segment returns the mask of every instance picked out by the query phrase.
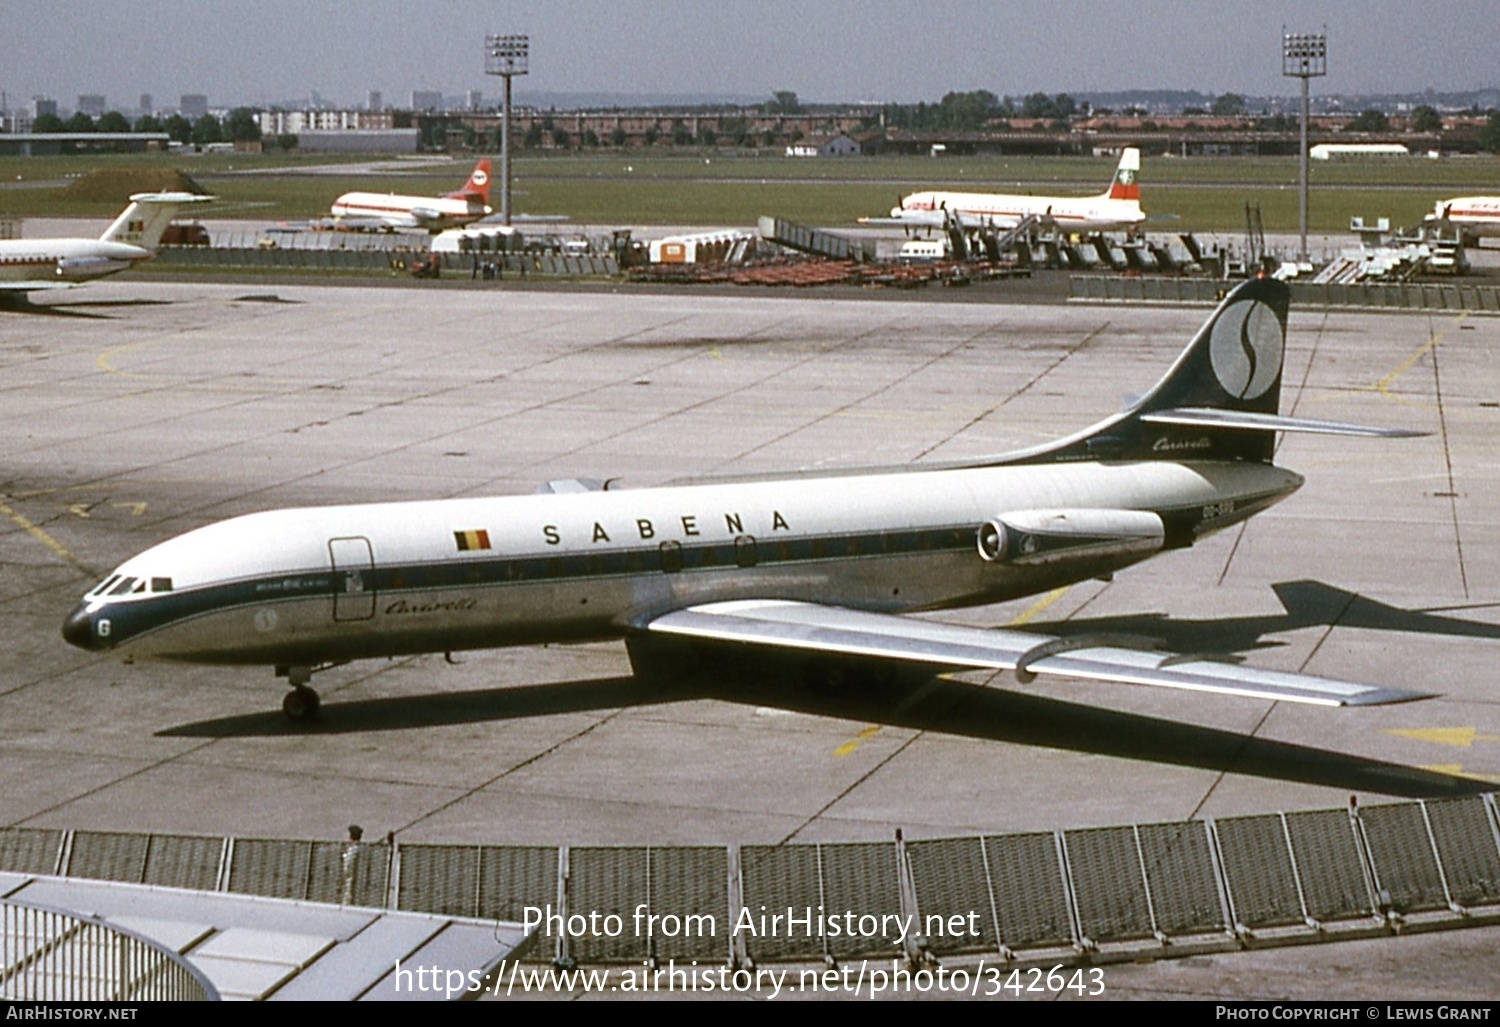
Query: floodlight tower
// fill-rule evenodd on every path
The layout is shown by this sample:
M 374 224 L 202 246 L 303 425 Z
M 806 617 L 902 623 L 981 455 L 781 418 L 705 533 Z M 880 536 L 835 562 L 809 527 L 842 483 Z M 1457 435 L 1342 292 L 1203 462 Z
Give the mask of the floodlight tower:
M 1309 78 L 1326 76 L 1326 25 L 1323 32 L 1311 34 L 1306 33 L 1290 34 L 1283 29 L 1283 77 L 1298 77 L 1301 81 L 1301 108 L 1299 162 L 1300 181 L 1299 192 L 1299 222 L 1300 244 L 1299 261 L 1309 260 L 1307 241 L 1308 209 L 1308 164 Z
M 529 35 L 486 35 L 485 74 L 502 76 L 504 80 L 502 118 L 501 163 L 501 218 L 504 225 L 511 225 L 510 117 L 513 76 L 528 74 Z

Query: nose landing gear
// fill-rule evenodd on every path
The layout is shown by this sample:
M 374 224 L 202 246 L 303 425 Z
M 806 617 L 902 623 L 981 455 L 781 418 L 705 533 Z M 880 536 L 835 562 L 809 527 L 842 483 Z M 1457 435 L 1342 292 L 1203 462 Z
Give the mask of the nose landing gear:
M 297 685 L 284 696 L 282 706 L 284 714 L 293 721 L 304 721 L 316 717 L 320 706 L 320 697 L 315 690 L 304 685 Z
M 283 698 L 282 709 L 288 719 L 299 722 L 314 719 L 317 715 L 320 708 L 320 695 L 308 685 L 314 671 L 334 665 L 329 664 L 317 668 L 305 666 L 276 667 L 277 676 L 286 677 L 292 690 Z

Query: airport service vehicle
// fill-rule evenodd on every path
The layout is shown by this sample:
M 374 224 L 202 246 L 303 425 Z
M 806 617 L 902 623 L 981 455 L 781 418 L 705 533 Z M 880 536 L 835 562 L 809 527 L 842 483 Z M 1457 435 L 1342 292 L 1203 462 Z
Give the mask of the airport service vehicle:
M 1071 638 L 943 624 L 905 614 L 995 603 L 1103 576 L 1240 523 L 1294 493 L 1304 478 L 1272 462 L 1277 431 L 1397 436 L 1417 433 L 1278 416 L 1289 289 L 1263 277 L 1242 283 L 1225 298 L 1163 378 L 1132 406 L 1084 431 L 1025 451 L 967 462 L 621 490 L 578 480 L 551 482 L 538 494 L 271 510 L 217 522 L 163 542 L 117 566 L 65 619 L 63 637 L 76 647 L 129 659 L 273 667 L 292 684 L 283 707 L 295 719 L 317 711 L 312 673 L 350 660 L 623 637 L 636 673 L 662 672 L 685 660 L 785 659 L 814 668 L 1006 669 L 1025 682 L 1042 673 L 1333 705 L 1382 703 L 1420 697 L 1416 693 L 1151 651 L 1115 639 Z
M 336 227 L 380 230 L 421 229 L 434 233 L 471 223 L 489 215 L 490 160 L 485 158 L 478 161 L 463 187 L 439 197 L 424 197 L 366 192 L 353 192 L 342 195 L 332 204 L 331 211 Z
M 98 239 L 76 238 L 30 239 L 0 241 L 0 294 L 72 288 L 79 283 L 118 273 L 152 258 L 161 243 L 165 231 L 181 206 L 210 201 L 213 197 L 180 192 L 133 194 L 128 205 Z
M 1140 206 L 1139 182 L 1140 151 L 1133 147 L 1123 150 L 1109 188 L 1097 196 L 1083 198 L 1035 195 L 940 191 L 915 192 L 904 197 L 888 218 L 861 218 L 866 224 L 898 224 L 910 227 L 978 229 L 982 228 L 1011 229 L 1029 217 L 1072 235 L 1135 228 L 1147 219 Z

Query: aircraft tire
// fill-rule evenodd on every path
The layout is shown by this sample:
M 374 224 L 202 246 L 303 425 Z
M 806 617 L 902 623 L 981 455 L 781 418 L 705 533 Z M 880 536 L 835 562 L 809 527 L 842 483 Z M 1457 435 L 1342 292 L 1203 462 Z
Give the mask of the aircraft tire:
M 283 700 L 283 712 L 292 721 L 301 721 L 313 719 L 317 715 L 320 705 L 320 697 L 316 691 L 306 686 L 298 685 L 286 694 Z

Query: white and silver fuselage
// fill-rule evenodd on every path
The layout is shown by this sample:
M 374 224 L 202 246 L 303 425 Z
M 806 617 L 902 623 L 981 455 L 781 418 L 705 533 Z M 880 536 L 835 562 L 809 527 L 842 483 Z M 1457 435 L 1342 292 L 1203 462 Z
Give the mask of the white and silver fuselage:
M 288 509 L 247 515 L 206 526 L 153 547 L 121 565 L 74 609 L 63 633 L 75 645 L 134 657 L 224 664 L 313 665 L 350 659 L 622 636 L 664 610 L 735 599 L 791 599 L 883 613 L 970 606 L 1009 599 L 1110 572 L 1239 521 L 1291 494 L 1303 481 L 1296 473 L 1254 462 L 1084 462 L 1059 465 L 989 467 L 607 491 Z M 984 528 L 1012 511 L 1120 511 L 1125 518 L 1160 519 L 1155 533 L 1013 560 L 985 550 Z
M 152 251 L 127 243 L 98 240 L 68 238 L 23 240 L 0 244 L 0 281 L 56 280 L 70 282 L 86 281 L 116 273 L 152 258 Z

